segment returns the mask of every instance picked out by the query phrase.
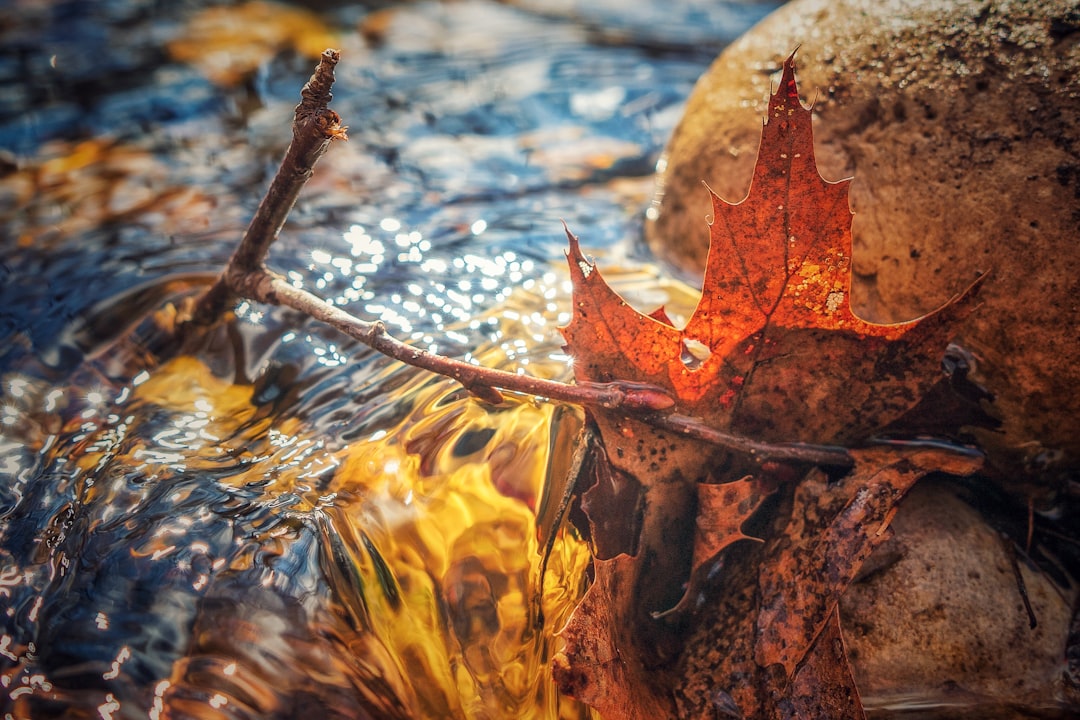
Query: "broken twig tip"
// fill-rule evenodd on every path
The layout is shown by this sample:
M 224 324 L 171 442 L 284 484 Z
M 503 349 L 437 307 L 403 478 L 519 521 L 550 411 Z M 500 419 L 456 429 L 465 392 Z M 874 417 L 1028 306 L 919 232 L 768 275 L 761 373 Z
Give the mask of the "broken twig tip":
M 335 80 L 334 69 L 340 59 L 340 51 L 328 48 L 320 55 L 320 61 L 311 77 L 301 90 L 302 102 L 297 108 L 297 117 L 314 114 L 321 110 L 325 110 L 332 98 L 331 89 Z

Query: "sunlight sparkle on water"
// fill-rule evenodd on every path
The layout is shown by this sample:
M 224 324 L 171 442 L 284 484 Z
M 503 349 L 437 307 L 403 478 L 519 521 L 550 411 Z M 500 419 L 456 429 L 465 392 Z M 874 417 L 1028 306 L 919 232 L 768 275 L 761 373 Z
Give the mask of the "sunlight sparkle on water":
M 384 217 L 372 229 L 356 223 L 341 235 L 349 250 L 340 256 L 325 247 L 310 251 L 311 262 L 304 273 L 292 271 L 287 276 L 295 287 L 311 286 L 327 303 L 345 309 L 365 320 L 380 320 L 397 337 L 438 353 L 437 338 L 468 346 L 471 339 L 465 330 L 481 330 L 483 323 L 476 323 L 476 316 L 505 303 L 514 292 L 540 293 L 546 301 L 540 309 L 505 317 L 527 328 L 529 337 L 538 341 L 553 330 L 561 277 L 548 270 L 539 278 L 533 276 L 539 268 L 534 261 L 511 250 L 496 249 L 492 253 L 470 252 L 455 256 L 431 257 L 439 252 L 421 231 L 409 227 L 397 217 Z M 349 362 L 338 347 L 320 337 L 305 336 L 316 362 L 328 368 Z M 471 236 L 492 232 L 486 220 L 481 218 L 463 226 Z M 388 286 L 384 278 L 403 273 L 402 283 Z M 498 322 L 494 317 L 488 318 L 496 333 L 488 338 L 497 342 Z M 522 358 L 522 348 L 508 348 L 512 357 Z M 562 325 L 568 318 L 563 314 L 557 318 Z
M 7 590 L 8 587 L 16 587 L 29 579 L 29 572 L 13 567 L 5 567 L 0 573 L 0 597 L 10 597 L 10 590 Z
M 336 344 L 330 343 L 324 346 L 313 346 L 312 352 L 316 357 L 318 363 L 326 367 L 336 367 L 345 364 L 348 357 L 340 353 Z
M 155 686 L 154 702 L 148 716 L 152 720 L 160 720 L 164 707 L 163 699 L 165 693 L 171 685 L 170 680 L 163 680 Z
M 12 645 L 13 639 L 10 635 L 0 636 L 0 656 L 4 657 L 13 661 L 18 661 L 18 656 L 13 653 L 10 649 Z
M 422 272 L 429 273 L 444 274 L 449 268 L 449 264 L 445 261 L 437 258 L 425 260 L 419 265 Z
M 52 412 L 56 410 L 58 403 L 64 396 L 64 390 L 59 388 L 53 390 L 46 395 L 43 409 L 47 412 Z M 140 376 L 136 376 L 137 379 Z
M 112 693 L 108 693 L 105 698 L 105 703 L 97 707 L 97 709 L 102 720 L 113 720 L 113 713 L 120 710 L 121 706 Z
M 374 239 L 360 225 L 353 225 L 343 236 L 344 240 L 350 245 L 351 256 L 357 257 L 364 255 L 371 257 L 379 257 L 380 261 L 385 252 L 385 248 L 382 242 Z
M 14 377 L 8 383 L 8 391 L 11 396 L 15 398 L 22 398 L 26 396 L 30 384 L 26 378 Z
M 53 688 L 52 683 L 48 682 L 43 674 L 38 673 L 28 676 L 23 676 L 22 680 L 23 686 L 15 689 L 10 692 L 9 697 L 14 699 L 22 695 L 33 695 L 36 691 L 51 692 Z M 8 675 L 3 676 L 4 682 L 3 686 L 8 687 Z M 6 715 L 5 718 L 12 717 L 11 715 Z
M 239 318 L 252 325 L 257 325 L 261 323 L 265 315 L 264 311 L 255 308 L 252 304 L 247 301 L 241 301 L 234 310 L 234 314 Z
M 105 391 L 99 388 L 92 388 L 85 393 L 84 398 L 87 403 L 92 406 L 98 406 L 103 405 L 107 402 L 108 397 Z
M 102 678 L 106 680 L 116 679 L 120 674 L 120 670 L 123 663 L 130 659 L 131 655 L 130 649 L 125 645 L 118 653 L 116 658 L 113 662 L 110 670 L 102 674 Z

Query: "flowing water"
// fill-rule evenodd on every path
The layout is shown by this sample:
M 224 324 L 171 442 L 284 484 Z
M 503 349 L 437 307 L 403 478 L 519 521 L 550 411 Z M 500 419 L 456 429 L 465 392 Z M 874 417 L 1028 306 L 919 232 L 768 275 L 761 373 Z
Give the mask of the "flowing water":
M 350 127 L 350 141 L 330 148 L 269 261 L 296 283 L 374 319 L 417 345 L 505 369 L 562 379 L 570 375 L 556 327 L 568 317 L 561 219 L 612 267 L 611 275 L 646 306 L 665 300 L 661 285 L 613 268 L 631 254 L 654 163 L 698 74 L 726 41 L 764 14 L 767 5 L 682 2 L 525 4 L 518 7 L 474 0 L 375 9 L 316 2 L 316 17 L 293 15 L 297 8 L 249 2 L 222 16 L 207 3 L 15 1 L 0 21 L 0 172 L 0 711 L 7 717 L 373 717 L 586 717 L 585 709 L 555 693 L 548 671 L 556 630 L 581 592 L 588 556 L 580 540 L 562 531 L 543 579 L 537 549 L 548 534 L 582 416 L 579 409 L 518 396 L 499 407 L 483 406 L 452 383 L 394 363 L 297 314 L 241 303 L 232 322 L 191 356 L 167 357 L 156 351 L 171 307 L 203 287 L 228 257 L 283 151 L 298 90 L 314 65 L 308 45 L 329 39 L 344 50 L 333 104 Z M 273 24 L 312 23 L 299 40 Z

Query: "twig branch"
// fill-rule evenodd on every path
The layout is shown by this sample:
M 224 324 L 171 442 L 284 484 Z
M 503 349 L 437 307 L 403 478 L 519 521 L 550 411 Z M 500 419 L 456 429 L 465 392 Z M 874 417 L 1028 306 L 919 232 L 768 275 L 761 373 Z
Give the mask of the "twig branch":
M 662 410 L 674 406 L 674 400 L 659 388 L 641 383 L 625 382 L 568 384 L 484 367 L 433 353 L 407 344 L 392 336 L 381 321 L 363 320 L 292 284 L 279 275 L 260 269 L 241 278 L 237 291 L 245 297 L 259 302 L 293 308 L 329 325 L 376 350 L 401 362 L 454 379 L 475 395 L 486 401 L 497 404 L 503 401 L 499 389 L 573 403 L 637 412 Z
M 758 461 L 800 462 L 833 466 L 852 466 L 851 456 L 841 448 L 792 444 L 768 444 L 724 433 L 688 417 L 664 412 L 674 407 L 676 401 L 660 387 L 629 381 L 568 384 L 482 367 L 410 346 L 390 335 L 381 321 L 365 321 L 286 281 L 266 268 L 263 262 L 270 247 L 277 238 L 301 190 L 332 139 L 347 139 L 339 115 L 328 107 L 339 52 L 326 49 L 315 72 L 302 91 L 302 100 L 295 110 L 292 141 L 278 171 L 236 251 L 213 287 L 199 300 L 190 319 L 178 329 L 181 335 L 211 326 L 223 316 L 230 302 L 240 296 L 259 302 L 293 308 L 327 324 L 382 353 L 407 364 L 454 379 L 479 398 L 497 404 L 504 400 L 500 390 L 520 393 L 621 412 L 658 427 L 755 457 Z
M 793 462 L 812 464 L 829 467 L 849 468 L 854 466 L 854 460 L 847 450 L 839 446 L 821 445 L 802 443 L 768 443 L 756 441 L 742 436 L 722 432 L 693 418 L 673 413 L 644 420 L 657 427 L 663 428 L 684 436 L 721 446 L 747 455 L 760 461 Z
M 235 297 L 240 279 L 250 273 L 260 270 L 270 247 L 277 238 L 302 189 L 313 174 L 315 164 L 324 155 L 333 139 L 347 139 L 346 127 L 342 126 L 340 115 L 327 107 L 332 97 L 331 88 L 334 81 L 334 69 L 340 58 L 338 50 L 326 49 L 314 73 L 301 91 L 302 101 L 295 108 L 291 142 L 271 185 L 262 199 L 240 243 L 218 281 L 200 300 L 190 321 L 196 328 L 212 325 L 221 317 L 226 307 Z

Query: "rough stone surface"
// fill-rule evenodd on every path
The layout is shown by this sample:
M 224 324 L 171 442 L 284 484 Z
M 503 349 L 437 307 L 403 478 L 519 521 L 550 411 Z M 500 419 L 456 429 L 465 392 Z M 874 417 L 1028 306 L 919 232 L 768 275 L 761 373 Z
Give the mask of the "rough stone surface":
M 1005 703 L 1048 709 L 1077 701 L 1061 681 L 1065 664 L 1065 645 L 1076 591 L 1059 589 L 1047 576 L 1019 562 L 1038 625 L 1032 630 L 1018 590 L 1011 561 L 1000 535 L 945 485 L 917 485 L 903 503 L 891 526 L 896 535 L 879 548 L 863 570 L 877 562 L 879 569 L 851 586 L 841 602 L 842 624 L 856 681 L 868 709 L 910 706 L 913 702 L 983 708 L 984 716 L 1000 717 Z
M 934 308 L 967 286 L 980 270 L 994 273 L 982 292 L 983 308 L 961 329 L 960 342 L 977 355 L 979 379 L 997 394 L 996 411 L 1004 420 L 1004 434 L 981 434 L 999 467 L 1019 468 L 1046 476 L 1080 466 L 1080 188 L 1080 6 L 1077 0 L 794 0 L 728 47 L 698 83 L 660 169 L 657 202 L 650 211 L 647 237 L 656 254 L 691 274 L 700 273 L 707 247 L 708 196 L 703 181 L 728 200 L 739 200 L 746 194 L 768 96 L 783 58 L 796 47 L 801 89 L 815 104 L 815 133 L 821 174 L 831 181 L 854 175 L 851 196 L 854 217 L 854 310 L 865 318 L 882 322 L 910 319 Z

